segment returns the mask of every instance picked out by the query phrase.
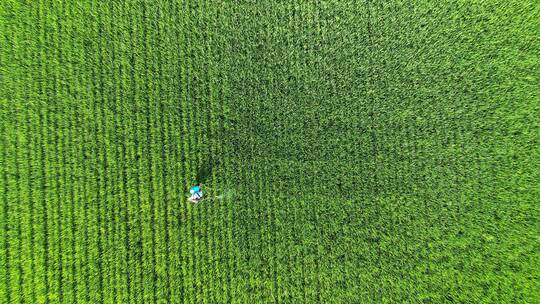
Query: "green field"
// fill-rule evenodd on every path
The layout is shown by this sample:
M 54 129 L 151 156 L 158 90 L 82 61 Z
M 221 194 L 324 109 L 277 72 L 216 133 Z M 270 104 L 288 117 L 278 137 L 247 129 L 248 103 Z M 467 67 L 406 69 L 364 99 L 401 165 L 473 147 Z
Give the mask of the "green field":
M 2 0 L 0 8 L 0 303 L 519 303 L 540 302 L 540 4 L 533 0 L 248 1 L 158 0 L 148 1 Z M 209 197 L 221 196 L 195 205 L 187 202 L 188 186 L 203 179 Z

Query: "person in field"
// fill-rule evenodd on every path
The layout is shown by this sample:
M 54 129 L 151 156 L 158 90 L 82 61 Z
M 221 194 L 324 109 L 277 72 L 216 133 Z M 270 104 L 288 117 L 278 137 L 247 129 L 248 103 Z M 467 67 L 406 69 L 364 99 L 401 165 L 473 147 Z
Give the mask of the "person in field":
M 202 185 L 200 183 L 191 187 L 190 190 L 191 197 L 189 199 L 191 202 L 196 203 L 203 199 Z

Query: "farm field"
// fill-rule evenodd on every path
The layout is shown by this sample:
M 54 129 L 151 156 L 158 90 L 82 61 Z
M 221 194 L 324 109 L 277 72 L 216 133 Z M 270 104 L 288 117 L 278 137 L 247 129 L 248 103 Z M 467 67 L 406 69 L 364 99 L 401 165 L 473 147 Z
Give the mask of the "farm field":
M 540 299 L 540 244 L 539 53 L 540 6 L 535 0 L 415 1 L 227 1 L 141 0 L 82 1 L 0 0 L 0 303 L 538 303 Z M 209 199 L 198 204 L 188 203 L 188 187 L 202 180 Z

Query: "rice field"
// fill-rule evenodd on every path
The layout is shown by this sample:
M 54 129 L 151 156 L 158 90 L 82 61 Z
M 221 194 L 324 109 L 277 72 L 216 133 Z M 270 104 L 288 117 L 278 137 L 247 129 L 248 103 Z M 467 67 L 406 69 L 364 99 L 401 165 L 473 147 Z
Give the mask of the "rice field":
M 540 245 L 539 53 L 540 5 L 531 0 L 252 1 L 173 0 L 49 1 L 1 0 L 0 4 L 0 303 L 523 303 L 539 303 Z M 187 202 L 189 186 L 202 181 L 208 199 L 196 205 Z

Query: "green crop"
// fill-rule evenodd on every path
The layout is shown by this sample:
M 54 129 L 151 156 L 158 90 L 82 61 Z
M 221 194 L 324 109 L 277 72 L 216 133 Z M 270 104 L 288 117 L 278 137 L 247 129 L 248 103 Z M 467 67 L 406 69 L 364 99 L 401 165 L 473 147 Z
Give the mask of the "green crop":
M 480 302 L 503 303 L 535 303 L 539 301 L 539 120 L 538 95 L 540 6 L 532 0 L 424 1 L 194 1 L 176 0 L 44 1 L 0 0 L 0 303 L 410 303 Z M 207 200 L 197 204 L 188 203 L 188 188 L 201 181 Z

